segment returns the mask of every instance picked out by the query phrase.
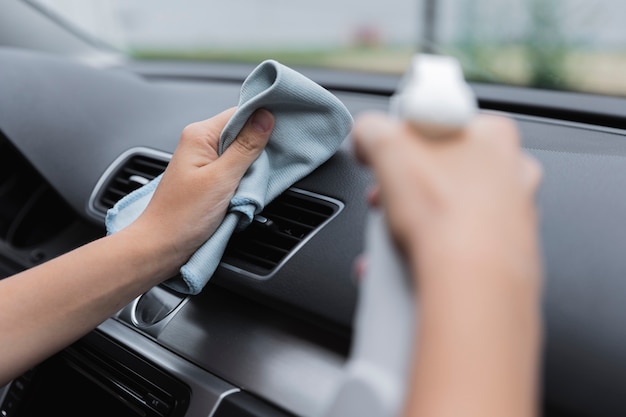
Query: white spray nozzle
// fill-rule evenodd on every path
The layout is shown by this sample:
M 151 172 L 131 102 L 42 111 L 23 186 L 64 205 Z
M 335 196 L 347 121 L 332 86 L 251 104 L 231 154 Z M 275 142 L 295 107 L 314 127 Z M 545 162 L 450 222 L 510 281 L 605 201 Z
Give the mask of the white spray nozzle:
M 419 54 L 412 58 L 411 66 L 400 83 L 397 93 L 392 96 L 390 102 L 390 113 L 399 118 L 411 122 L 426 135 L 435 137 L 448 135 L 462 129 L 473 119 L 477 112 L 477 102 L 472 90 L 465 81 L 461 67 L 458 61 L 452 57 L 423 54 Z

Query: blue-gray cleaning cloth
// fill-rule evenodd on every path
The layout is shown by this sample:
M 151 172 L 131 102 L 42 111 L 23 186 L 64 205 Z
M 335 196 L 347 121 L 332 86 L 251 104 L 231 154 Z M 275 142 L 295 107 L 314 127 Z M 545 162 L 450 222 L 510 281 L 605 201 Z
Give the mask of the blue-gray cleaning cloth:
M 231 235 L 238 229 L 244 229 L 265 206 L 294 183 L 310 173 L 335 153 L 352 128 L 352 117 L 340 100 L 319 85 L 297 72 L 273 60 L 268 60 L 261 63 L 242 84 L 238 108 L 221 133 L 218 151 L 220 155 L 234 141 L 248 119 L 256 109 L 264 108 L 272 112 L 275 118 L 275 125 L 265 150 L 251 166 L 242 179 L 223 221 L 215 232 L 192 256 L 180 270 L 180 275 L 165 282 L 170 288 L 185 294 L 198 294 L 210 279 L 218 266 Z M 121 199 L 108 211 L 105 222 L 108 234 L 117 232 L 132 223 L 146 208 L 160 180 L 160 176 Z

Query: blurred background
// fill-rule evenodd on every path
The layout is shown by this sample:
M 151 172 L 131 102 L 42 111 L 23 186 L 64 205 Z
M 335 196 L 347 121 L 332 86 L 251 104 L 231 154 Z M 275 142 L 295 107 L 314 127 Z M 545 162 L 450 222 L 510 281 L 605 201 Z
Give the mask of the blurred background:
M 476 81 L 613 95 L 626 96 L 626 32 L 623 21 L 626 16 L 626 0 L 255 0 L 177 0 L 26 0 L 47 13 L 53 14 L 75 31 L 137 59 L 172 59 L 258 62 L 271 57 L 287 64 L 387 73 L 403 73 L 415 52 L 443 53 L 457 56 L 463 65 L 467 78 Z

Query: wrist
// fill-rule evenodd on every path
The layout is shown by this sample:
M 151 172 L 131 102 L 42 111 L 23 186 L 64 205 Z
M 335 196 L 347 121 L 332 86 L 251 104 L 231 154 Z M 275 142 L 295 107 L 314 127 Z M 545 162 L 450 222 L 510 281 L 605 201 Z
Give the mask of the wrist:
M 187 260 L 180 252 L 170 238 L 159 232 L 157 228 L 152 227 L 148 224 L 145 225 L 139 221 L 137 221 L 116 234 L 123 243 L 126 249 L 128 256 L 132 258 L 137 265 L 137 269 L 146 280 L 151 281 L 151 285 L 156 285 L 169 278 L 175 275 L 182 264 Z
M 536 227 L 518 225 L 517 229 L 511 225 L 506 230 L 493 228 L 481 230 L 476 224 L 463 227 L 455 226 L 449 221 L 445 226 L 430 230 L 410 245 L 410 257 L 413 274 L 416 278 L 420 293 L 441 287 L 452 286 L 461 290 L 471 291 L 470 294 L 490 290 L 500 292 L 502 296 L 514 296 L 522 292 L 539 298 L 541 287 L 541 264 L 538 249 Z

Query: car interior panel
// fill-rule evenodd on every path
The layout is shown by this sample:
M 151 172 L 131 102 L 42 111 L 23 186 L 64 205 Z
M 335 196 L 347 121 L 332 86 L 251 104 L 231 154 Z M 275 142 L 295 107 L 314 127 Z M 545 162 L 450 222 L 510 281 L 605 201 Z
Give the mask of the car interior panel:
M 68 415 L 168 416 L 319 416 L 328 405 L 341 380 L 350 350 L 359 287 L 354 264 L 364 248 L 364 226 L 368 211 L 366 195 L 373 182 L 373 174 L 355 159 L 349 136 L 330 159 L 267 206 L 247 231 L 235 234 L 217 271 L 201 294 L 189 297 L 160 285 L 129 304 L 81 340 L 0 389 L 0 408 L 3 416 L 31 416 L 67 407 Z M 153 178 L 164 170 L 185 126 L 236 105 L 241 84 L 255 64 L 132 59 L 112 66 L 87 63 L 51 52 L 8 45 L 0 47 L 0 278 L 30 268 L 106 234 L 103 218 L 117 197 L 106 197 L 120 176 L 128 184 L 128 173 Z M 537 198 L 545 275 L 543 309 L 545 339 L 542 364 L 542 415 L 549 417 L 604 417 L 626 415 L 626 329 L 623 323 L 623 307 L 626 303 L 626 221 L 626 130 L 626 98 L 471 82 L 482 113 L 504 113 L 518 122 L 524 149 L 541 163 L 544 177 Z M 386 111 L 400 76 L 293 66 L 337 96 L 355 117 L 368 110 Z M 264 249 L 251 246 L 260 240 Z

